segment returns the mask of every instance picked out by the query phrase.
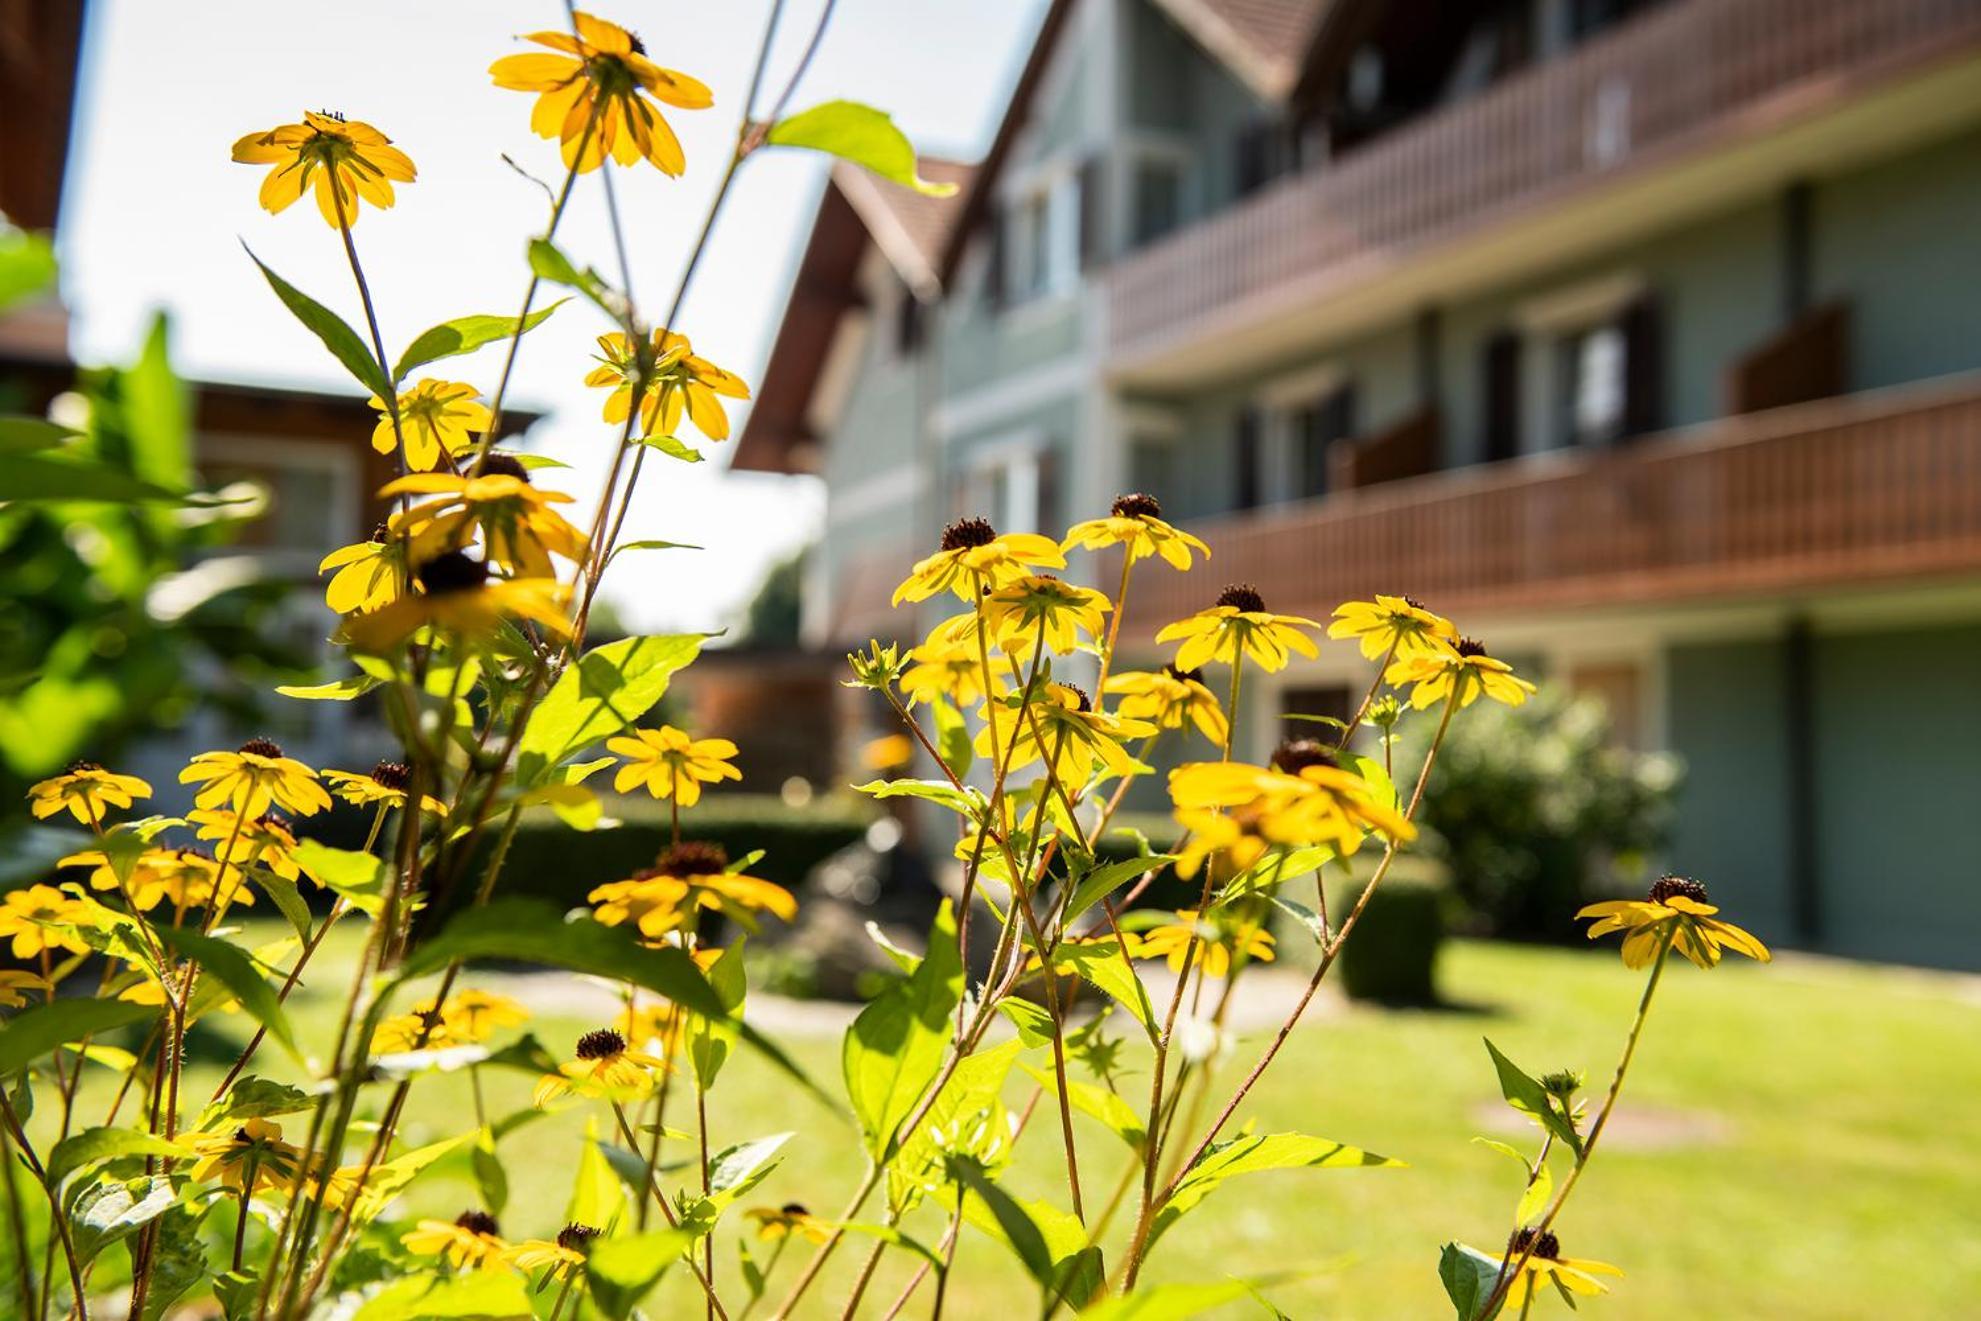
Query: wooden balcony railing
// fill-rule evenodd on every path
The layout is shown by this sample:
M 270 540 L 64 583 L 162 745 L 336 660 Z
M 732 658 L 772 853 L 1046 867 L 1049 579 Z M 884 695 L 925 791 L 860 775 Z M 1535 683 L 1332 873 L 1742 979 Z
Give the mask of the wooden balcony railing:
M 1475 98 L 1429 114 L 1344 158 L 1284 181 L 1117 264 L 1108 280 L 1110 355 L 1125 364 L 1212 332 L 1207 320 L 1222 315 L 1227 330 L 1247 299 L 1294 314 L 1305 301 L 1324 294 L 1332 277 L 1385 269 L 1383 258 L 1463 233 L 1522 204 L 1560 200 L 1569 190 L 1655 156 L 1666 158 L 1793 91 L 1847 91 L 1854 79 L 1904 69 L 1981 39 L 1981 0 L 1672 0 L 1571 53 L 1523 72 Z
M 1413 595 L 1436 609 L 1472 614 L 1569 608 L 1808 589 L 1902 577 L 1981 571 L 1981 373 L 1911 387 L 1832 399 L 1733 418 L 1599 452 L 1564 452 L 1399 481 L 1298 506 L 1189 524 L 1213 549 L 1213 559 L 1196 573 L 1138 575 L 1130 601 L 1130 618 L 1142 630 L 1205 607 L 1224 582 L 1251 582 L 1272 610 L 1322 619 L 1340 602 L 1381 592 Z

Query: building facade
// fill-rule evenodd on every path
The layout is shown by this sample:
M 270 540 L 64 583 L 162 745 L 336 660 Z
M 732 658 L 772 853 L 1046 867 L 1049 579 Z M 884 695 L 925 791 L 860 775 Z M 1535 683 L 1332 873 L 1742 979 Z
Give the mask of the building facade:
M 1981 711 L 1981 249 L 1981 0 L 1060 0 L 1050 6 L 998 137 L 957 198 L 939 205 L 837 174 L 827 192 L 739 464 L 823 475 L 830 499 L 807 601 L 807 636 L 820 647 L 916 634 L 929 621 L 886 609 L 887 591 L 951 516 L 984 512 L 1002 529 L 1057 530 L 1141 489 L 1216 549 L 1209 574 L 1138 576 L 1128 637 L 1204 606 L 1224 581 L 1253 582 L 1274 611 L 1323 617 L 1340 599 L 1404 591 L 1457 618 L 1526 673 L 1606 697 L 1621 738 L 1682 754 L 1688 768 L 1670 864 L 1704 877 L 1768 939 L 1862 957 L 1981 967 Z M 1260 755 L 1286 711 L 1343 707 L 1361 664 L 1348 648 L 1326 648 L 1250 693 L 1242 725 Z

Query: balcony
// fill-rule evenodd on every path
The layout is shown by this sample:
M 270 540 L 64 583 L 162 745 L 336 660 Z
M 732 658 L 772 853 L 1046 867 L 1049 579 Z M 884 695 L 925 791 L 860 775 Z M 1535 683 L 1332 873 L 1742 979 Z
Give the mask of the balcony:
M 1536 66 L 1461 104 L 1429 114 L 1333 164 L 1298 175 L 1122 261 L 1108 276 L 1108 368 L 1119 382 L 1174 390 L 1269 354 L 1294 352 L 1408 310 L 1551 266 L 1843 165 L 1981 118 L 1981 0 L 1673 0 L 1560 58 Z
M 1207 573 L 1140 575 L 1130 596 L 1130 620 L 1142 630 L 1203 608 L 1219 583 L 1252 582 L 1273 611 L 1325 618 L 1336 604 L 1376 593 L 1408 593 L 1446 612 L 1548 611 L 1827 588 L 1889 579 L 1981 571 L 1981 373 L 1754 413 L 1597 452 L 1564 452 L 1404 480 L 1277 510 L 1190 523 L 1215 551 Z

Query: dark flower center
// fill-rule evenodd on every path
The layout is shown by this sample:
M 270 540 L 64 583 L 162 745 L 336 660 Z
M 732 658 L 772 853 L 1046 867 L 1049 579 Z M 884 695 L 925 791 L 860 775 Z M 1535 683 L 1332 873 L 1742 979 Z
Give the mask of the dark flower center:
M 1115 517 L 1160 518 L 1162 510 L 1159 502 L 1154 496 L 1144 493 L 1130 493 L 1118 497 L 1113 503 L 1112 512 Z
M 1429 609 L 1423 603 L 1416 598 L 1405 594 L 1401 599 L 1409 606 L 1415 609 L 1424 610 Z
M 1222 607 L 1232 607 L 1244 613 L 1262 613 L 1265 608 L 1262 597 L 1255 587 L 1248 584 L 1234 584 L 1226 587 L 1217 599 L 1216 605 Z
M 528 484 L 530 480 L 527 468 L 513 455 L 501 453 L 490 453 L 483 461 L 481 470 L 483 475 L 497 474 L 510 476 Z
M 278 811 L 269 810 L 256 819 L 256 825 L 268 830 L 293 834 L 293 823 L 287 815 Z
M 458 1227 L 480 1235 L 499 1236 L 499 1226 L 496 1218 L 485 1211 L 477 1210 L 468 1210 L 459 1215 L 454 1223 Z
M 655 874 L 672 877 L 719 875 L 725 871 L 729 862 L 725 849 L 715 842 L 687 840 L 671 846 L 660 853 L 652 870 Z
M 638 34 L 628 30 L 627 35 L 632 52 L 644 57 L 647 53 L 646 47 Z
M 249 754 L 265 758 L 275 759 L 283 757 L 283 751 L 279 744 L 265 737 L 256 737 L 239 746 L 238 751 L 243 754 Z
M 781 1214 L 788 1216 L 806 1216 L 810 1213 L 804 1203 L 791 1202 L 783 1205 L 780 1209 Z
M 1334 756 L 1319 742 L 1309 739 L 1283 740 L 1272 754 L 1271 763 L 1277 769 L 1289 775 L 1298 775 L 1306 768 L 1315 766 L 1332 767 L 1337 765 Z
M 1697 903 L 1706 903 L 1708 894 L 1706 887 L 1695 880 L 1675 875 L 1666 875 L 1650 886 L 1648 897 L 1652 903 L 1662 903 L 1671 898 L 1681 896 Z
M 557 1245 L 567 1250 L 582 1253 L 587 1252 L 591 1243 L 602 1233 L 599 1228 L 574 1222 L 565 1226 L 556 1237 Z
M 1090 697 L 1083 689 L 1076 685 L 1070 684 L 1061 684 L 1060 686 L 1073 695 L 1077 704 L 1075 709 L 1084 712 L 1092 710 Z
M 1483 643 L 1475 639 L 1467 637 L 1459 640 L 1456 650 L 1459 655 L 1466 658 L 1478 657 L 1487 655 L 1487 649 Z
M 379 761 L 371 770 L 370 777 L 374 782 L 387 789 L 397 791 L 404 791 L 410 783 L 411 769 L 405 762 Z
M 238 1127 L 233 1136 L 234 1143 L 243 1145 L 253 1144 L 253 1135 L 244 1127 Z
M 78 760 L 68 764 L 67 773 L 71 775 L 77 775 L 102 771 L 103 767 L 98 763 L 86 760 Z
M 995 540 L 997 535 L 993 526 L 984 518 L 968 518 L 955 521 L 944 528 L 941 536 L 940 549 L 944 551 L 954 551 L 984 546 Z
M 1176 680 L 1188 683 L 1201 682 L 1202 674 L 1200 669 L 1182 670 L 1172 663 L 1164 665 L 1163 672 Z
M 1510 1236 L 1508 1250 L 1510 1255 L 1518 1255 L 1523 1252 L 1528 1252 L 1533 1256 L 1553 1260 L 1559 1260 L 1560 1247 L 1557 1236 L 1551 1231 L 1537 1231 L 1532 1228 L 1523 1228 L 1516 1231 Z
M 587 1061 L 607 1058 L 622 1053 L 626 1047 L 626 1041 L 620 1033 L 611 1029 L 600 1029 L 585 1034 L 577 1041 L 576 1054 L 578 1059 Z
M 429 595 L 441 595 L 477 589 L 485 585 L 488 578 L 488 569 L 486 564 L 458 551 L 451 551 L 439 555 L 427 561 L 416 570 L 415 575 L 420 587 Z
M 388 541 L 390 535 L 388 525 L 384 522 L 379 522 L 375 526 L 369 537 L 370 542 L 382 544 Z

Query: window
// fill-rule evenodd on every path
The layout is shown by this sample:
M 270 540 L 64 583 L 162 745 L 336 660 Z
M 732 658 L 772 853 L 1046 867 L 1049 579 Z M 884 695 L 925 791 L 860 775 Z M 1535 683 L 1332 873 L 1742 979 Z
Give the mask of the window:
M 1238 414 L 1234 423 L 1233 448 L 1233 467 L 1234 477 L 1233 508 L 1240 510 L 1256 508 L 1263 502 L 1263 431 L 1261 410 L 1256 407 L 1247 407 Z
M 1604 445 L 1619 438 L 1624 427 L 1626 394 L 1626 345 L 1622 326 L 1612 322 L 1569 333 L 1559 341 L 1562 422 L 1561 433 L 1570 445 Z
M 266 515 L 247 524 L 230 548 L 235 551 L 250 551 L 305 564 L 319 558 L 323 547 L 339 545 L 370 532 L 369 524 L 363 524 L 363 450 L 345 444 L 229 435 L 201 435 L 196 444 L 197 464 L 205 480 L 216 486 L 244 480 L 257 482 L 268 490 L 269 506 Z
M 1243 197 L 1298 168 L 1300 139 L 1296 126 L 1279 119 L 1264 119 L 1247 124 L 1239 133 L 1234 154 L 1236 176 L 1234 181 L 1236 196 Z
M 964 459 L 965 467 L 952 488 L 951 517 L 987 517 L 1000 532 L 1026 532 L 1057 531 L 1064 516 L 1058 447 L 1044 441 L 1028 438 L 993 444 Z
M 1319 398 L 1293 409 L 1289 417 L 1289 433 L 1293 451 L 1295 494 L 1302 499 L 1324 496 L 1329 488 L 1329 452 L 1336 441 L 1353 438 L 1355 431 L 1353 385 L 1342 385 Z
M 1509 366 L 1503 344 L 1488 342 L 1487 457 L 1503 457 L 1510 385 L 1533 406 L 1520 417 L 1520 450 L 1534 451 L 1567 446 L 1605 446 L 1661 426 L 1663 397 L 1662 318 L 1659 299 L 1635 274 L 1619 273 L 1550 293 L 1519 308 L 1515 321 L 1521 336 L 1518 361 Z M 1519 378 L 1511 383 L 1501 374 L 1510 371 Z
M 1300 716 L 1315 716 L 1345 722 L 1351 714 L 1349 689 L 1341 684 L 1290 688 L 1284 690 L 1281 699 L 1281 738 L 1286 739 L 1313 739 L 1331 743 L 1339 737 L 1339 729 L 1320 721 L 1294 718 Z
M 1143 157 L 1135 162 L 1133 173 L 1133 241 L 1137 246 L 1155 241 L 1176 228 L 1181 221 L 1184 174 L 1182 163 L 1178 160 L 1158 157 Z
M 1171 515 L 1180 512 L 1179 503 L 1181 499 L 1178 483 L 1176 443 L 1171 438 L 1146 435 L 1131 435 L 1128 444 L 1129 489 L 1154 496 Z
M 904 288 L 900 290 L 895 308 L 894 327 L 894 352 L 898 358 L 910 358 L 918 349 L 922 340 L 923 310 L 921 302 L 912 292 Z
M 1071 291 L 1076 286 L 1081 264 L 1083 220 L 1081 172 L 1068 171 L 1024 190 L 1007 206 L 1002 269 L 1005 296 L 1013 303 Z

